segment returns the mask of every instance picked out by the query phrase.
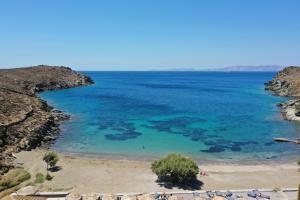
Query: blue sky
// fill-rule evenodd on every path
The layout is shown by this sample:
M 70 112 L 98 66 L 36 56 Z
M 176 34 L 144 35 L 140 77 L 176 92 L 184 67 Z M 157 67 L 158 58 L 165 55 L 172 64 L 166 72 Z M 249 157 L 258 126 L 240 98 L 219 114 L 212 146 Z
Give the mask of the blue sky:
M 89 0 L 85 1 L 71 0 L 50 0 L 46 1 L 34 0 L 19 1 L 13 0 L 2 0 L 0 4 L 0 68 L 35 65 L 39 64 L 64 65 L 80 70 L 142 70 L 178 68 L 209 68 L 242 65 L 266 65 L 270 64 L 285 65 L 300 65 L 300 1 L 280 0 L 150 0 Z

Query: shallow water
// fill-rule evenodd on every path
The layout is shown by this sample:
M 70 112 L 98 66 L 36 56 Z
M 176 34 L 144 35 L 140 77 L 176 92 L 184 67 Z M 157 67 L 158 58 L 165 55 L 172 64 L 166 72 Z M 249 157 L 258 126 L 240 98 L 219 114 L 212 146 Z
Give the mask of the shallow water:
M 295 123 L 282 120 L 276 104 L 287 99 L 273 96 L 264 90 L 264 82 L 271 79 L 276 73 L 232 73 L 210 72 L 84 72 L 94 79 L 96 85 L 57 91 L 42 92 L 40 96 L 56 108 L 72 115 L 72 120 L 66 122 L 61 126 L 62 134 L 52 146 L 56 150 L 86 154 L 120 155 L 124 157 L 139 157 L 144 159 L 161 156 L 171 152 L 180 152 L 199 160 L 208 160 L 215 161 L 219 160 L 232 161 L 267 160 L 278 160 L 294 158 L 299 155 L 300 151 L 299 147 L 293 144 L 273 142 L 272 137 L 286 137 L 293 138 L 300 137 L 299 126 Z

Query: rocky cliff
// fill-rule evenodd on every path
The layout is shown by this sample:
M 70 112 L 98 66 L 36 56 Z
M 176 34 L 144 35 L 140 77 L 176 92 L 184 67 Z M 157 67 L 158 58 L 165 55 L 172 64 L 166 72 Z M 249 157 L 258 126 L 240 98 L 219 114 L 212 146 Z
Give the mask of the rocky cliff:
M 59 123 L 63 120 L 69 119 L 69 116 L 62 113 L 62 112 L 55 110 L 44 101 L 35 95 L 37 92 L 75 87 L 92 84 L 93 82 L 89 77 L 71 70 L 70 68 L 64 67 L 40 65 L 40 66 L 12 69 L 0 69 L 0 173 L 7 171 L 12 165 L 12 153 L 22 150 L 29 150 L 45 143 L 48 143 L 54 140 L 59 133 Z
M 291 66 L 286 68 L 279 72 L 278 73 L 272 80 L 266 83 L 265 82 L 266 90 L 270 91 L 275 95 L 288 97 L 292 97 L 289 101 L 282 103 L 278 104 L 282 109 L 282 113 L 285 119 L 289 120 L 300 121 L 300 67 Z

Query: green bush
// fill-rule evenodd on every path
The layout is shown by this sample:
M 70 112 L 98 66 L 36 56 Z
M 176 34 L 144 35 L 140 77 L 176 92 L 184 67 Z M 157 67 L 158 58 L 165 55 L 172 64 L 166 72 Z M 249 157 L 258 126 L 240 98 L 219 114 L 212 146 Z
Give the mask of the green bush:
M 157 161 L 153 161 L 151 168 L 153 172 L 157 175 L 160 180 L 171 180 L 171 182 L 176 183 L 185 183 L 187 182 L 196 180 L 199 170 L 198 166 L 194 161 L 179 154 L 169 154 L 169 155 Z
M 14 187 L 27 180 L 30 179 L 31 176 L 30 175 L 26 170 L 22 169 L 13 169 L 15 170 L 11 170 L 6 174 L 2 177 L 0 179 L 0 191 L 6 190 L 6 189 Z
M 50 181 L 54 178 L 49 174 L 46 175 L 46 180 L 49 181 Z
M 47 165 L 47 170 L 49 170 L 49 166 L 52 167 L 54 167 L 58 161 L 59 159 L 56 153 L 52 152 L 49 152 L 45 154 L 43 158 L 43 161 L 45 161 Z
M 44 182 L 45 178 L 43 174 L 41 173 L 37 173 L 35 177 L 35 179 L 34 183 L 40 184 Z

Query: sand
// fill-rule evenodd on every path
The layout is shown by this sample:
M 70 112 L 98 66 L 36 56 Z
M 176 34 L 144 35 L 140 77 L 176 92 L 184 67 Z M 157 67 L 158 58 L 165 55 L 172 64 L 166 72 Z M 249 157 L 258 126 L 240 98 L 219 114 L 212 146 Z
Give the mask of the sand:
M 105 160 L 96 158 L 68 156 L 58 153 L 60 159 L 57 165 L 62 168 L 59 171 L 49 173 L 54 177 L 51 181 L 47 181 L 40 186 L 42 190 L 69 190 L 84 193 L 96 192 L 105 193 L 123 193 L 176 191 L 190 190 L 190 188 L 182 188 L 174 186 L 165 186 L 156 182 L 156 175 L 152 173 L 150 168 L 151 162 L 141 161 L 115 160 Z M 300 173 L 296 164 L 291 162 L 284 164 L 280 163 L 248 165 L 242 164 L 206 164 L 199 167 L 207 172 L 208 176 L 198 178 L 203 184 L 201 188 L 205 190 L 263 188 L 296 188 L 300 182 Z M 16 162 L 24 163 L 23 165 L 34 177 L 36 173 L 40 172 L 46 175 L 46 166 L 42 159 L 45 150 L 35 150 L 31 151 L 24 151 L 16 154 L 17 158 Z

